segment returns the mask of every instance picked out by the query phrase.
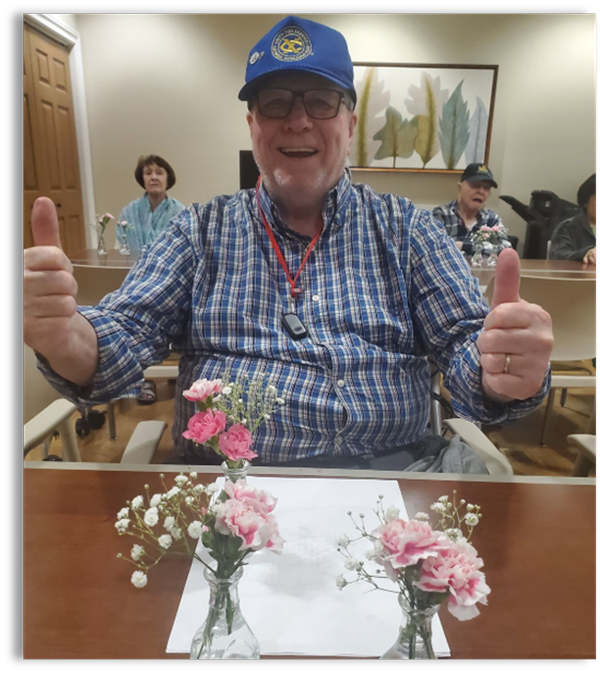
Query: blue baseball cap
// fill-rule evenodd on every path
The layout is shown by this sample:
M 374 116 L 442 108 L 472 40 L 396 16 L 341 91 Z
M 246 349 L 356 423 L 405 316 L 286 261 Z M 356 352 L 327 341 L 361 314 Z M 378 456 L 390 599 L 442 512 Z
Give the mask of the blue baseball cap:
M 293 16 L 289 16 L 278 23 L 250 50 L 246 68 L 245 83 L 238 95 L 239 100 L 249 101 L 259 81 L 267 75 L 288 71 L 310 72 L 326 78 L 347 90 L 355 104 L 357 99 L 354 84 L 353 65 L 345 38 L 339 31 L 313 21 Z

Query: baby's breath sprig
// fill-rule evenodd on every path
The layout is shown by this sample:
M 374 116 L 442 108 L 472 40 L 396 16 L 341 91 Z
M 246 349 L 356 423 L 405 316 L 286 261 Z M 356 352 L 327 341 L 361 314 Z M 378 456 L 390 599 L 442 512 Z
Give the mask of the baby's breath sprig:
M 456 504 L 456 490 L 454 490 L 452 496 L 452 503 L 447 495 L 443 495 L 434 503 L 429 508 L 439 516 L 438 522 L 435 528 L 443 531 L 449 538 L 454 539 L 462 537 L 469 541 L 473 533 L 474 528 L 482 517 L 480 505 L 467 503 L 464 499 L 460 500 L 458 506 Z M 461 510 L 464 506 L 467 512 L 462 515 Z M 466 528 L 466 535 L 463 531 L 463 523 Z

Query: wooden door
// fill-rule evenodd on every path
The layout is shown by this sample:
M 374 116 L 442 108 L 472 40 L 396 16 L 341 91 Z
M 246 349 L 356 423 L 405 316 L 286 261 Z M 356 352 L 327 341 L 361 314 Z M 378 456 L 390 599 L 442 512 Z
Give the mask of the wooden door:
M 50 196 L 57 208 L 62 246 L 67 256 L 85 248 L 84 220 L 70 77 L 68 52 L 66 48 L 25 25 L 24 30 L 24 247 L 30 247 L 33 243 L 30 224 L 32 204 L 38 196 Z

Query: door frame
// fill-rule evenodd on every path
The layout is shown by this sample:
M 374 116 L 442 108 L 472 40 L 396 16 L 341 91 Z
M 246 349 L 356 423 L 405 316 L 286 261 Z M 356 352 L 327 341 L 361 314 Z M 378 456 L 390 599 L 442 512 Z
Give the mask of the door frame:
M 84 233 L 87 247 L 95 248 L 97 244 L 96 234 L 86 223 L 94 222 L 95 214 L 95 206 L 90 141 L 85 94 L 83 61 L 79 34 L 72 28 L 50 14 L 23 14 L 23 21 L 40 32 L 66 47 L 69 52 L 69 66 L 71 74 L 71 83 L 73 102 L 73 109 L 78 153 L 84 222 Z

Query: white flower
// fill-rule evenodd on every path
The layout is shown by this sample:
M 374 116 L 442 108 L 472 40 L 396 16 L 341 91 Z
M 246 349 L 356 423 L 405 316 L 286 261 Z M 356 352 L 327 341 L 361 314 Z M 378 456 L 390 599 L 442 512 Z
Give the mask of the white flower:
M 194 521 L 189 525 L 187 530 L 188 534 L 191 538 L 197 539 L 201 537 L 202 531 L 202 523 L 199 521 Z
M 191 506 L 193 503 L 194 505 L 194 498 L 191 496 L 187 496 L 185 499 L 185 503 L 189 506 Z
M 206 493 L 209 495 L 213 495 L 218 489 L 218 488 L 217 484 L 213 482 L 206 487 Z
M 372 560 L 378 555 L 375 549 L 370 549 L 365 552 L 365 558 L 370 561 Z
M 338 539 L 337 537 L 336 544 L 340 547 L 345 548 L 349 545 L 350 541 L 348 537 L 345 535 L 341 535 Z
M 283 398 L 277 398 L 276 401 L 278 404 L 283 405 L 284 403 L 284 402 Z
M 336 584 L 337 586 L 340 590 L 344 588 L 348 583 L 345 578 L 341 575 L 336 578 Z
M 143 504 L 143 498 L 141 495 L 137 495 L 132 501 L 131 505 L 133 510 L 136 510 L 140 508 Z
M 277 391 L 276 387 L 274 385 L 270 384 L 267 387 L 267 391 L 272 393 L 276 393 Z
M 166 497 L 170 499 L 172 497 L 180 492 L 180 488 L 179 488 L 176 486 L 174 486 L 167 492 Z
M 462 532 L 460 528 L 449 528 L 444 531 L 444 532 L 447 537 L 453 540 L 456 540 L 463 537 L 463 536 Z
M 346 570 L 347 569 L 353 571 L 358 570 L 360 567 L 360 562 L 356 559 L 352 558 L 348 558 L 345 563 Z
M 150 527 L 154 526 L 159 522 L 159 517 L 157 508 L 153 507 L 147 510 L 144 515 L 144 522 Z
M 385 515 L 385 521 L 388 523 L 398 518 L 399 514 L 399 510 L 396 506 L 391 506 L 386 510 Z
M 448 503 L 448 497 L 447 495 L 443 495 L 438 498 L 438 502 L 445 504 Z
M 243 400 L 244 399 L 240 398 L 238 399 L 238 403 L 243 404 Z
M 246 426 L 248 421 L 246 420 L 248 419 L 244 418 L 241 420 L 241 424 L 245 426 Z
M 162 498 L 162 494 L 156 494 L 154 495 L 153 495 L 150 501 L 151 508 L 152 507 L 157 507 L 160 503 Z
M 431 503 L 430 508 L 431 510 L 438 513 L 445 513 L 446 509 L 446 507 L 443 503 L 439 502 L 436 502 L 432 504 Z
M 131 557 L 134 561 L 138 561 L 145 552 L 145 550 L 143 546 L 136 544 L 134 544 L 131 550 Z
M 186 484 L 189 480 L 188 480 L 187 476 L 183 475 L 177 475 L 174 480 L 178 486 L 182 486 Z
M 229 386 L 225 386 L 222 391 L 222 394 L 225 396 L 229 395 L 232 391 L 232 388 Z
M 465 516 L 464 520 L 467 526 L 472 526 L 470 527 L 477 525 L 479 521 L 479 517 L 474 513 L 469 513 Z
M 202 492 L 204 489 L 204 485 L 202 484 L 198 484 L 196 485 L 195 485 L 193 490 L 197 493 L 202 493 Z
M 472 504 L 467 504 L 466 508 L 467 512 L 471 512 L 474 508 L 474 505 Z
M 148 580 L 147 575 L 143 572 L 137 569 L 132 575 L 131 579 L 131 583 L 137 588 L 142 588 L 146 586 Z
M 160 546 L 166 550 L 170 547 L 174 539 L 170 536 L 172 535 L 164 534 L 158 538 L 158 542 Z
M 175 540 L 180 540 L 182 536 L 180 528 L 173 526 L 173 527 L 170 531 L 170 533 Z
M 175 518 L 172 516 L 167 516 L 164 521 L 164 525 L 163 523 L 165 529 L 170 532 L 175 523 Z
M 196 479 L 197 477 L 197 472 L 191 472 L 190 474 L 190 478 L 192 479 Z
M 423 512 L 419 512 L 415 514 L 414 519 L 418 521 L 427 521 L 429 520 L 429 516 L 427 513 Z
M 124 507 L 118 512 L 117 517 L 118 519 L 122 519 L 128 517 L 129 513 L 129 507 Z
M 122 533 L 126 531 L 131 520 L 127 519 L 120 519 L 115 523 L 115 527 L 119 533 Z
M 270 420 L 271 416 L 269 414 L 265 414 L 264 416 L 265 420 Z

